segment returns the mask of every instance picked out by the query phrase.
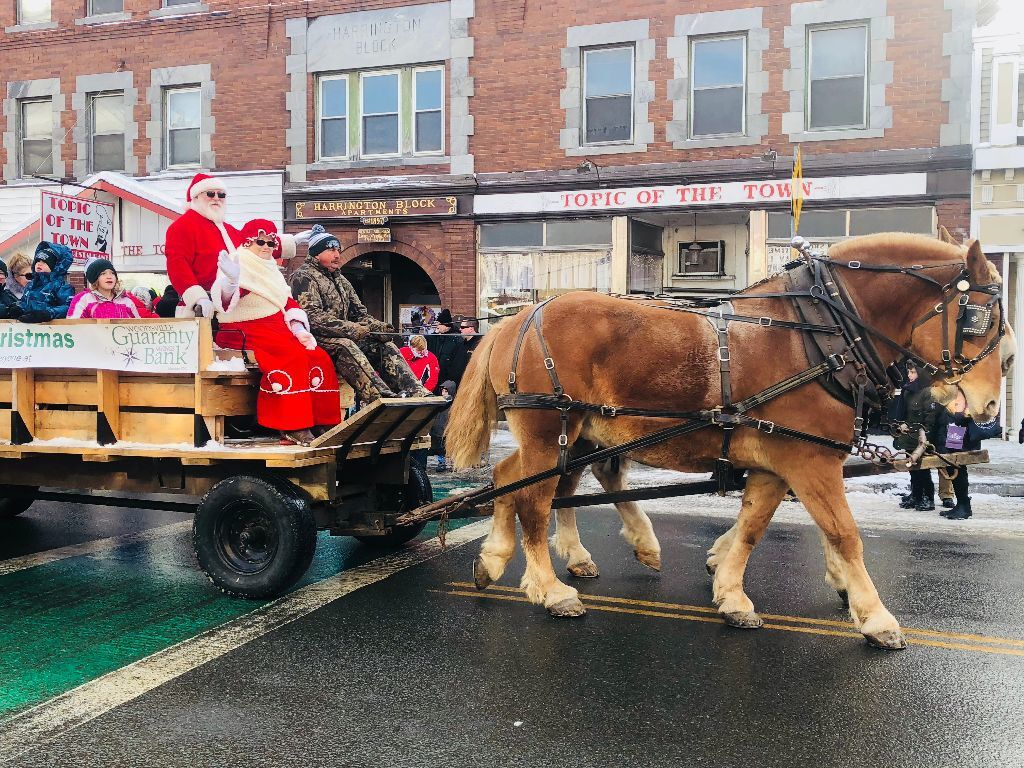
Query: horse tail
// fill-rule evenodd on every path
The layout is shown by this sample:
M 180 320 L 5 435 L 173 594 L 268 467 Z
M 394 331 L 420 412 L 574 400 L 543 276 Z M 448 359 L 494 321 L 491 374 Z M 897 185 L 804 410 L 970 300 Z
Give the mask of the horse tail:
M 450 411 L 448 423 L 445 432 L 445 450 L 448 458 L 458 470 L 480 464 L 482 455 L 489 448 L 492 428 L 497 421 L 497 396 L 489 375 L 489 361 L 492 348 L 497 337 L 498 328 L 494 327 L 483 339 L 471 358 Z

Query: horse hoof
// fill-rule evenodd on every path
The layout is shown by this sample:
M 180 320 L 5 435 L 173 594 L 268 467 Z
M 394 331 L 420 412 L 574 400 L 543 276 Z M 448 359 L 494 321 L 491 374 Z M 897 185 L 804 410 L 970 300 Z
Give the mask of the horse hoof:
M 865 638 L 868 644 L 875 647 L 887 650 L 901 650 L 907 648 L 907 642 L 902 632 L 897 630 L 885 630 L 872 634 L 865 634 Z
M 762 627 L 763 621 L 759 615 L 752 611 L 738 611 L 736 612 L 723 612 L 720 614 L 727 625 L 735 628 L 748 629 L 756 629 Z
M 483 590 L 492 584 L 492 580 L 481 558 L 477 558 L 474 562 L 473 569 L 474 581 L 475 585 L 478 590 Z
M 847 590 L 837 590 L 838 595 L 840 599 L 842 607 L 847 609 L 849 606 L 849 598 Z
M 660 554 L 655 552 L 635 551 L 634 553 L 637 560 L 643 565 L 656 571 L 661 571 L 661 563 Z
M 595 578 L 599 577 L 599 570 L 596 564 L 592 561 L 584 561 L 586 562 L 575 563 L 567 565 L 568 572 L 573 576 L 579 578 Z
M 547 610 L 551 616 L 559 618 L 576 617 L 583 616 L 586 611 L 582 602 L 577 598 L 566 598 L 548 607 Z

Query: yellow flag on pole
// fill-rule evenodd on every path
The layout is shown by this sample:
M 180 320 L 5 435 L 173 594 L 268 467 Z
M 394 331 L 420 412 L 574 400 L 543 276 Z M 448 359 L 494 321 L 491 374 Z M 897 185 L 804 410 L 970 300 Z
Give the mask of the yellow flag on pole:
M 794 148 L 794 157 L 791 186 L 791 201 L 793 224 L 793 236 L 798 234 L 801 211 L 803 206 L 804 198 L 802 182 L 803 178 L 801 149 L 799 145 Z

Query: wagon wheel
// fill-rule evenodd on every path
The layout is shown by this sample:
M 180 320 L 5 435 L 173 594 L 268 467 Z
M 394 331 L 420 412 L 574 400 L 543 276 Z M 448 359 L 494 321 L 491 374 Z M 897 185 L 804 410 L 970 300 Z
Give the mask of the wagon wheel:
M 39 489 L 34 486 L 21 486 L 1 485 L 0 490 L 0 519 L 9 518 L 19 515 L 28 509 L 35 500 L 34 494 Z
M 250 476 L 236 476 L 221 481 L 205 495 L 198 506 L 193 525 L 193 544 L 200 567 L 217 587 L 229 595 L 257 599 L 277 597 L 291 587 L 307 570 L 315 552 L 317 531 L 314 517 L 308 497 L 286 481 Z
M 407 512 L 433 500 L 432 489 L 425 468 L 415 461 L 411 461 L 409 477 L 403 493 L 402 512 Z M 424 529 L 426 521 L 409 525 L 391 527 L 387 533 L 377 536 L 356 535 L 354 538 L 364 543 L 375 546 L 392 547 L 400 546 L 412 540 Z

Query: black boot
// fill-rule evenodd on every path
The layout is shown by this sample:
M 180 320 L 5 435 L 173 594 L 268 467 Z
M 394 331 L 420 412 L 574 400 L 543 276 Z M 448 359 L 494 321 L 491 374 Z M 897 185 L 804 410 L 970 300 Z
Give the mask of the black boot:
M 956 506 L 945 515 L 949 520 L 965 520 L 972 516 L 971 502 L 971 497 L 966 497 L 962 500 L 958 500 Z
M 942 498 L 942 506 L 946 509 L 950 509 L 954 508 L 955 504 L 955 500 L 952 498 Z
M 935 507 L 934 498 L 929 495 L 922 494 L 915 507 L 914 508 L 918 511 L 934 511 Z
M 912 491 L 911 493 L 903 495 L 898 506 L 903 509 L 915 509 L 920 502 L 920 494 L 916 491 Z

